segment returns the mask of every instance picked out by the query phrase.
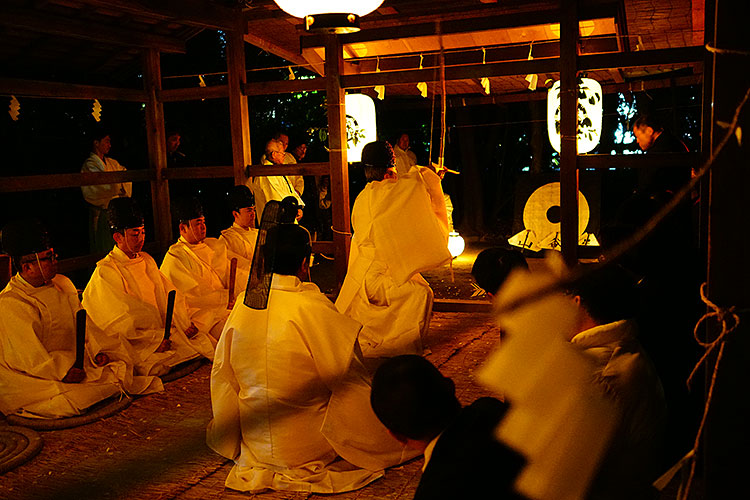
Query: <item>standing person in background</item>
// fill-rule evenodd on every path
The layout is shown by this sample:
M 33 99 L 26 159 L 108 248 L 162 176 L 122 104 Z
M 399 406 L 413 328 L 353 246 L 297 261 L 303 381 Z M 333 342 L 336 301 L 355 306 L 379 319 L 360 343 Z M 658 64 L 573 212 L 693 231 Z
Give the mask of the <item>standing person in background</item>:
M 395 154 L 395 163 L 398 175 L 405 175 L 413 166 L 417 164 L 417 159 L 415 153 L 409 149 L 410 145 L 410 139 L 408 133 L 401 133 L 399 136 L 395 146 L 393 149 Z
M 247 185 L 253 192 L 255 200 L 257 217 L 262 221 L 262 216 L 265 205 L 268 201 L 273 200 L 280 201 L 289 196 L 293 196 L 297 199 L 300 206 L 304 208 L 304 203 L 300 195 L 294 188 L 289 176 L 283 175 L 276 175 L 274 176 L 262 176 L 249 179 Z M 283 165 L 285 157 L 284 147 L 282 143 L 275 139 L 271 139 L 266 145 L 266 150 L 262 160 L 263 165 L 272 165 L 276 166 Z M 298 217 L 301 218 L 301 212 Z
M 176 128 L 167 129 L 167 137 L 166 141 L 167 151 L 167 167 L 187 167 L 194 166 L 192 161 L 180 150 L 182 135 L 180 130 Z
M 106 253 L 112 248 L 113 242 L 110 231 L 106 211 L 110 200 L 117 197 L 132 197 L 132 183 L 128 183 L 101 184 L 81 187 L 83 196 L 89 207 L 89 244 L 91 253 Z M 113 172 L 126 170 L 120 163 L 108 156 L 111 148 L 111 138 L 108 130 L 97 124 L 91 135 L 91 153 L 82 165 L 81 173 Z

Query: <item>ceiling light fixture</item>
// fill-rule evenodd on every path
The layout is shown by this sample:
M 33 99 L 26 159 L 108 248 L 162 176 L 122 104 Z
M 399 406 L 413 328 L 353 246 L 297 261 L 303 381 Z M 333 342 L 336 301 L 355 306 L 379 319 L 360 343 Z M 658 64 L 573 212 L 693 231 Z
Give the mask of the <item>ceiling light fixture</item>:
M 305 30 L 310 31 L 340 34 L 351 33 L 359 31 L 359 18 L 372 12 L 382 4 L 384 0 L 273 0 L 281 9 L 292 16 L 305 19 Z

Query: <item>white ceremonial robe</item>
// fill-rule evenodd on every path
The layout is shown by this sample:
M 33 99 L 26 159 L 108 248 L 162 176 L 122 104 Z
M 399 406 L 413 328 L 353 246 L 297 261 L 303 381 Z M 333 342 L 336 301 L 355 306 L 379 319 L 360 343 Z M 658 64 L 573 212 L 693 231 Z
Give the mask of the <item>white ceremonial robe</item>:
M 58 418 L 79 415 L 92 405 L 118 393 L 146 394 L 163 390 L 161 381 L 154 377 L 133 376 L 133 361 L 130 353 L 117 338 L 104 333 L 89 317 L 87 323 L 84 361 L 85 379 L 79 383 L 63 383 L 62 380 L 73 365 L 76 357 L 76 313 L 81 307 L 76 288 L 68 278 L 58 273 L 50 284 L 35 288 L 16 273 L 0 295 L 0 410 L 7 415 L 15 414 L 35 418 Z M 98 367 L 93 360 L 98 353 L 105 353 L 110 359 L 110 363 Z
M 93 320 L 105 330 L 125 340 L 133 347 L 138 357 L 137 372 L 151 374 L 163 375 L 171 368 L 183 362 L 202 356 L 213 360 L 213 343 L 203 330 L 189 340 L 184 332 L 191 325 L 184 297 L 178 290 L 176 295 L 170 339 L 172 344 L 172 350 L 161 353 L 155 352 L 164 338 L 168 292 L 176 288 L 159 270 L 153 258 L 143 251 L 137 258 L 131 259 L 116 246 L 106 257 L 99 261 L 83 294 L 83 303 Z
M 389 357 L 401 354 L 422 354 L 422 337 L 427 331 L 432 308 L 433 292 L 419 272 L 437 267 L 450 261 L 451 256 L 447 248 L 447 223 L 441 222 L 433 211 L 430 197 L 421 174 L 416 169 L 398 179 L 369 182 L 355 200 L 352 215 L 353 235 L 347 274 L 336 302 L 339 311 L 363 324 L 360 340 L 364 357 Z
M 301 198 L 300 194 L 295 190 L 293 179 L 290 180 L 289 176 L 263 176 L 249 179 L 247 185 L 254 194 L 257 218 L 261 222 L 264 208 L 267 202 L 273 200 L 280 201 L 289 196 L 294 196 L 297 200 L 300 206 L 304 208 L 304 203 Z M 263 165 L 272 165 L 272 163 L 264 160 Z
M 614 400 L 621 413 L 621 420 L 615 430 L 611 443 L 589 492 L 589 498 L 606 499 L 641 498 L 648 494 L 650 484 L 660 472 L 660 458 L 667 409 L 662 387 L 653 365 L 636 339 L 636 324 L 630 320 L 622 320 L 588 329 L 572 337 L 571 343 L 581 349 L 596 362 L 595 379 L 607 396 Z
M 395 165 L 399 176 L 403 175 L 408 173 L 412 166 L 417 165 L 417 160 L 416 156 L 414 152 L 410 150 L 403 151 L 397 144 L 393 149 L 395 156 Z
M 235 288 L 237 294 L 246 288 L 247 282 L 255 251 L 258 233 L 258 229 L 252 228 L 245 229 L 233 222 L 233 225 L 222 231 L 219 240 L 224 243 L 227 249 L 229 259 L 236 257 L 238 260 Z
M 226 481 L 226 486 L 236 490 L 257 492 L 266 489 L 334 493 L 357 489 L 382 476 L 382 469 L 400 463 L 416 454 L 406 449 L 389 435 L 372 411 L 369 403 L 370 381 L 356 352 L 359 324 L 337 312 L 332 303 L 311 283 L 303 283 L 294 276 L 273 275 L 267 310 L 256 310 L 244 306 L 241 294 L 218 343 L 211 379 L 213 418 L 207 429 L 207 443 L 214 451 L 236 462 Z
M 218 339 L 230 312 L 229 305 L 230 258 L 235 255 L 228 253 L 226 245 L 215 238 L 206 238 L 198 244 L 191 244 L 181 237 L 168 250 L 160 267 L 162 272 L 185 297 L 191 320 L 202 332 L 210 332 L 213 338 Z M 234 299 L 246 287 L 235 285 Z M 249 272 L 242 271 L 246 283 Z
M 132 197 L 132 182 L 123 183 L 105 184 L 86 186 L 81 187 L 84 199 L 90 204 L 101 209 L 106 210 L 111 199 L 118 197 Z M 125 171 L 126 169 L 115 160 L 107 156 L 103 161 L 99 156 L 92 152 L 85 161 L 81 169 L 82 173 L 92 172 L 96 173 L 101 172 L 106 172 Z

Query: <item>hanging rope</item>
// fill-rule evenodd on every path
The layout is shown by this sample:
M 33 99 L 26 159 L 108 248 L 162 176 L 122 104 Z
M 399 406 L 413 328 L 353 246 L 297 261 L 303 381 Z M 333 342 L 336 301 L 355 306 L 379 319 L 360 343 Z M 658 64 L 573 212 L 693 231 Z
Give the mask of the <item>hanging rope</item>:
M 446 93 L 445 70 L 445 65 L 444 48 L 441 23 L 438 19 L 436 22 L 436 33 L 438 37 L 440 50 L 439 55 L 440 78 L 441 86 L 441 131 L 439 147 L 438 172 L 443 169 L 444 165 L 445 138 L 446 134 L 446 110 L 447 106 Z
M 687 500 L 695 473 L 697 452 L 698 450 L 712 400 L 719 367 L 723 356 L 726 337 L 740 325 L 739 315 L 734 312 L 734 307 L 724 308 L 719 307 L 707 298 L 705 291 L 707 285 L 704 281 L 700 288 L 701 299 L 709 310 L 697 322 L 694 329 L 694 338 L 699 345 L 704 348 L 705 352 L 693 369 L 687 380 L 687 385 L 690 389 L 694 376 L 718 345 L 719 349 L 713 368 L 709 389 L 707 394 L 702 417 L 692 449 L 683 460 L 690 460 L 690 471 L 687 479 L 680 489 L 681 494 L 678 495 L 678 500 Z M 699 337 L 699 331 L 702 324 L 710 318 L 715 318 L 722 330 L 712 342 L 704 342 Z

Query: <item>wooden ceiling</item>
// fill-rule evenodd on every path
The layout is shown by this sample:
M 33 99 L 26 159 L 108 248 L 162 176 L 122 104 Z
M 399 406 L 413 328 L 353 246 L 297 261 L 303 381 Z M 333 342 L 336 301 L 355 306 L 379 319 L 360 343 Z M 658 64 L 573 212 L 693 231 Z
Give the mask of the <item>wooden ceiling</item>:
M 559 34 L 560 2 L 552 0 L 533 1 L 523 0 L 412 0 L 402 1 L 386 0 L 377 11 L 361 18 L 361 32 L 341 36 L 344 47 L 344 75 L 357 75 L 438 67 L 441 37 L 445 53 L 446 68 L 457 68 L 475 64 L 550 58 L 559 56 Z M 580 29 L 579 54 L 619 54 L 638 51 L 699 46 L 703 44 L 703 0 L 582 0 L 579 7 Z M 244 12 L 248 27 L 246 41 L 298 65 L 323 74 L 324 36 L 304 32 L 302 21 L 279 10 L 273 0 L 254 0 Z M 701 64 L 683 63 L 618 68 L 588 72 L 610 89 L 630 82 L 651 81 L 660 77 L 679 76 L 685 81 L 700 81 Z M 488 76 L 490 80 L 490 95 L 529 94 L 526 75 Z M 447 81 L 447 93 L 460 96 L 485 96 L 484 90 L 478 78 Z M 386 94 L 420 95 L 415 83 L 387 85 Z M 539 88 L 544 90 L 544 81 L 558 78 L 556 73 L 539 73 Z M 433 85 L 428 80 L 428 93 L 432 93 Z
M 287 60 L 293 66 L 303 66 L 323 74 L 324 36 L 304 32 L 301 20 L 288 16 L 271 0 L 2 0 L 0 11 L 0 77 L 103 85 L 138 86 L 143 49 L 153 47 L 164 53 L 185 53 L 187 40 L 206 29 L 247 29 L 245 41 Z M 525 76 L 508 69 L 465 77 L 462 67 L 517 61 L 555 59 L 559 53 L 560 0 L 386 0 L 377 11 L 361 19 L 361 32 L 343 36 L 346 77 L 420 69 L 431 70 L 424 78 L 431 94 L 436 78 L 441 37 L 448 75 L 453 75 L 447 85 L 447 93 L 457 96 L 506 96 L 529 98 Z M 612 56 L 612 65 L 617 66 L 617 56 L 642 51 L 696 47 L 703 45 L 704 0 L 580 0 L 580 55 Z M 606 87 L 675 76 L 699 82 L 702 65 L 689 62 L 665 64 L 663 60 L 649 65 L 605 69 L 607 58 L 591 69 Z M 387 85 L 386 94 L 419 95 L 413 78 Z M 540 89 L 547 79 L 557 79 L 557 75 L 543 67 L 537 71 Z M 490 95 L 484 95 L 479 76 L 490 78 Z

